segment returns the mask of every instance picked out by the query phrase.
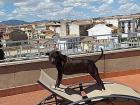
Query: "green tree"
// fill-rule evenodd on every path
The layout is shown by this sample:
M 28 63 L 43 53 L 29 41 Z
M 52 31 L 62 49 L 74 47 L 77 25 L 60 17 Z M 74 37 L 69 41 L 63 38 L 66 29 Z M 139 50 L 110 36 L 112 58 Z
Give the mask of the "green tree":
M 27 40 L 28 38 L 27 34 L 23 31 L 21 30 L 16 30 L 10 33 L 10 40 L 14 41 Z
M 28 36 L 27 35 L 24 31 L 20 30 L 16 30 L 12 31 L 9 35 L 9 40 L 13 41 L 17 41 L 28 40 Z M 21 45 L 21 42 L 15 42 L 17 43 L 7 44 L 10 46 L 17 46 Z

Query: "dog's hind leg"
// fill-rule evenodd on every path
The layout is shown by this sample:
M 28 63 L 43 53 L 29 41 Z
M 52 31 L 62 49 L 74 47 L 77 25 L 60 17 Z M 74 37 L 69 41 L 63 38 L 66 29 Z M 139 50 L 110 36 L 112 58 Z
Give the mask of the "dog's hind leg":
M 97 82 L 97 83 L 101 88 L 105 90 L 105 88 L 103 82 L 100 77 L 98 73 L 94 76 L 94 78 Z
M 100 77 L 98 72 L 98 68 L 95 66 L 91 68 L 93 69 L 91 70 L 89 70 L 90 75 L 95 79 L 98 85 L 99 86 L 103 89 L 105 90 L 105 88 L 103 82 Z M 91 69 L 90 67 L 89 69 Z
M 99 75 L 95 75 L 92 73 L 89 74 L 96 80 L 98 87 L 99 85 L 102 89 L 106 90 L 105 89 L 103 82 L 100 78 Z

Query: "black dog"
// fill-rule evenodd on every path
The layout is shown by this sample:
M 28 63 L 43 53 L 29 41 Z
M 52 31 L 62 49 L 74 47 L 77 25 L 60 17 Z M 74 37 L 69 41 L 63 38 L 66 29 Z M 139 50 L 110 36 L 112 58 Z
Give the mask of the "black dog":
M 63 73 L 64 74 L 67 75 L 79 73 L 88 73 L 96 80 L 98 85 L 103 89 L 105 90 L 104 84 L 103 83 L 99 75 L 98 70 L 98 69 L 95 64 L 103 55 L 103 50 L 101 49 L 102 52 L 99 58 L 93 62 L 92 60 L 86 59 L 74 59 L 70 58 L 65 55 L 61 54 L 61 52 L 59 51 L 52 51 L 48 53 L 45 54 L 49 56 L 49 61 L 56 66 L 56 67 L 58 71 L 58 75 L 56 83 L 56 87 L 60 87 L 59 86 L 61 82 Z
M 0 60 L 4 60 L 6 58 L 4 57 L 5 56 L 5 54 L 2 48 L 4 46 L 0 43 Z M 0 62 L 2 62 L 0 61 Z M 0 41 L 1 42 L 1 41 Z

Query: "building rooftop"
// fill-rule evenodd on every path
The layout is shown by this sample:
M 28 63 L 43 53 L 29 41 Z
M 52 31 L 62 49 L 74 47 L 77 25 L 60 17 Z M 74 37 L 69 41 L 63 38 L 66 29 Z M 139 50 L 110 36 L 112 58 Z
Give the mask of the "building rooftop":
M 36 91 L 20 94 L 10 96 L 2 97 L 1 96 L 0 101 L 1 105 L 35 105 L 41 101 L 41 100 L 50 95 L 50 92 L 46 90 L 38 90 L 40 91 Z M 105 77 L 104 81 L 110 81 L 119 83 L 123 84 L 132 88 L 138 92 L 140 93 L 140 85 L 139 83 L 140 79 L 139 81 L 140 74 L 136 74 L 134 75 L 129 75 L 116 77 L 106 78 Z M 100 103 L 96 105 L 112 105 L 112 104 L 100 102 Z M 136 104 L 135 104 L 131 101 L 127 101 L 126 103 L 128 104 L 133 103 L 133 105 L 138 105 Z M 119 105 L 123 105 L 121 104 L 116 104 Z M 53 104 L 55 105 L 55 103 Z M 52 103 L 51 105 L 53 105 Z
M 93 24 L 91 20 L 85 20 L 79 21 L 81 20 L 77 21 L 74 21 L 73 24 L 82 25 L 89 25 Z

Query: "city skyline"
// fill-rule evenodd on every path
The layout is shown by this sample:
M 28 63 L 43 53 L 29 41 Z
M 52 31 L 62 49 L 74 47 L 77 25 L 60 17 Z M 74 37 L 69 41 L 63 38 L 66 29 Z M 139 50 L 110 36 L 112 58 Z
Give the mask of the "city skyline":
M 0 21 L 10 20 L 11 19 L 15 19 L 27 21 L 29 22 L 43 20 L 50 20 L 69 19 L 84 19 L 100 17 L 116 15 L 124 15 L 138 13 L 140 12 L 140 1 L 138 0 L 19 0 L 21 1 L 15 0 L 10 0 L 12 1 L 4 0 L 0 0 Z

